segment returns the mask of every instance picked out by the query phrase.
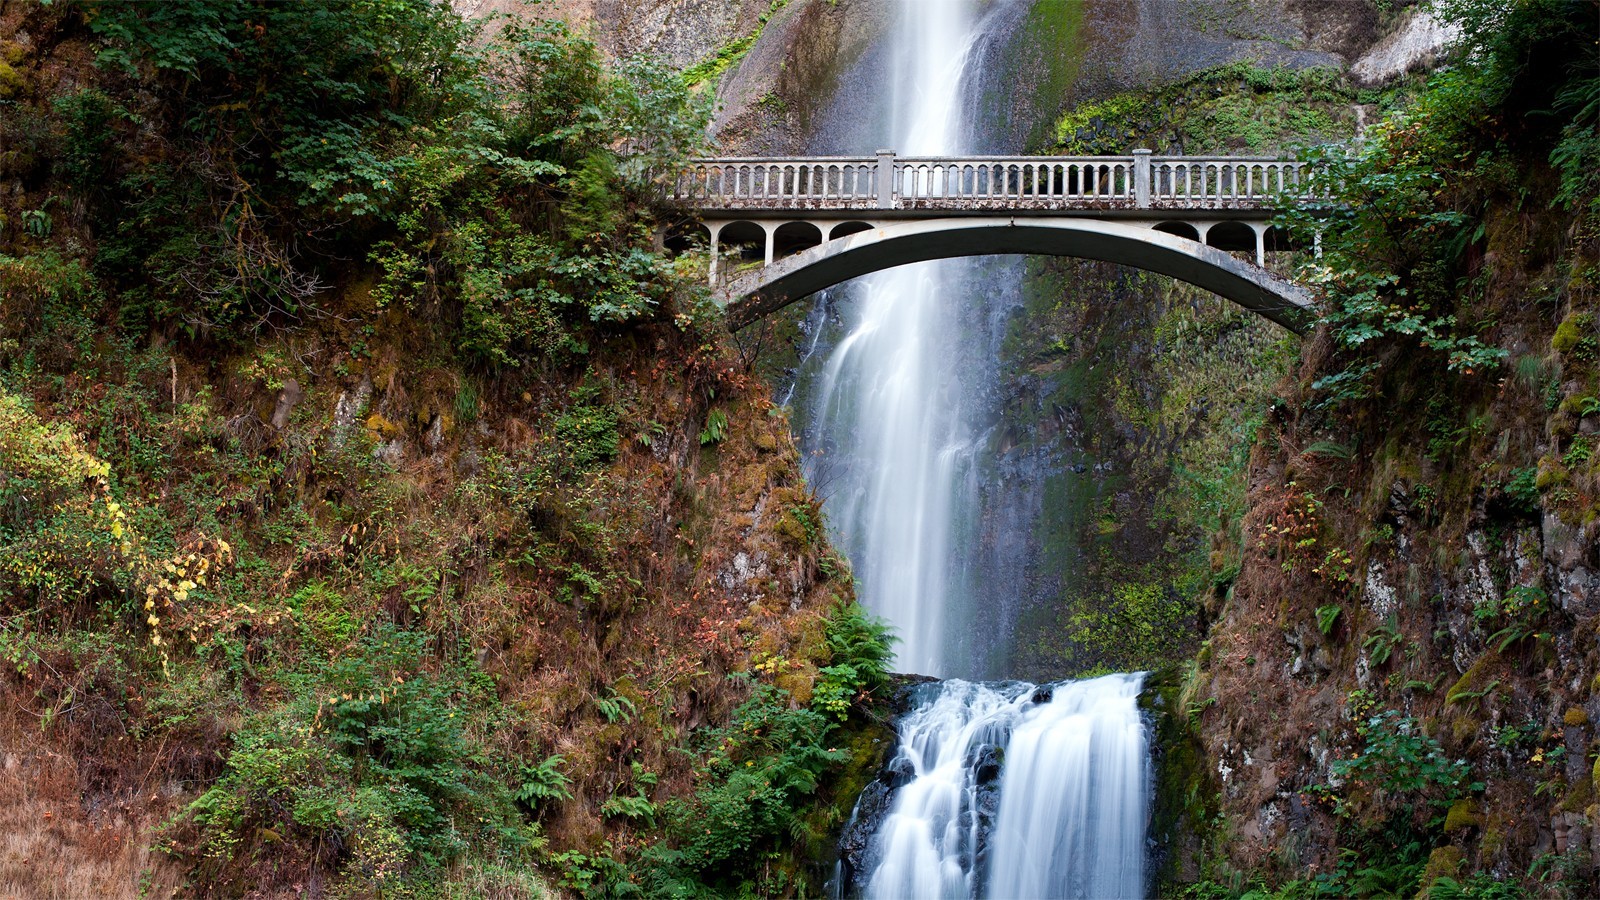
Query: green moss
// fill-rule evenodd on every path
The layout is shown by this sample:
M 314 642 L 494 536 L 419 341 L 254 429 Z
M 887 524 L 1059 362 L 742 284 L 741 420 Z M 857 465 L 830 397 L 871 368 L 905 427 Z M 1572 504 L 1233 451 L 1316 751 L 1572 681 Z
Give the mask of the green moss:
M 837 856 L 839 837 L 850 816 L 861 793 L 883 768 L 897 745 L 897 737 L 881 707 L 868 714 L 852 714 L 832 739 L 833 744 L 849 754 L 849 760 L 823 783 L 816 802 L 802 820 L 804 842 L 812 852 L 805 856 L 811 882 L 816 885 L 825 884 L 832 875 Z
M 717 78 L 743 59 L 763 33 L 771 17 L 786 6 L 791 0 L 773 0 L 767 10 L 759 17 L 756 29 L 750 33 L 739 37 L 720 47 L 715 53 L 684 70 L 680 77 L 686 86 L 693 87 Z
M 11 99 L 21 94 L 26 86 L 26 80 L 8 63 L 0 60 L 0 99 Z
M 1177 668 L 1170 667 L 1149 674 L 1139 701 L 1154 723 L 1156 779 L 1148 836 L 1159 848 L 1155 856 L 1162 862 L 1153 875 L 1156 896 L 1177 895 L 1181 873 L 1199 869 L 1214 830 L 1220 798 L 1204 749 L 1188 716 L 1182 711 L 1182 676 Z
M 1264 69 L 1242 62 L 1206 70 L 1167 86 L 1117 95 L 1079 106 L 1062 116 L 1055 125 L 1055 139 L 1059 149 L 1072 153 L 1124 153 L 1135 145 L 1159 150 L 1180 148 L 1186 152 L 1232 150 L 1259 152 L 1280 149 L 1289 142 L 1339 138 L 1352 131 L 1354 120 L 1349 108 L 1356 92 L 1336 70 L 1319 68 L 1303 70 Z
M 1593 318 L 1590 314 L 1575 313 L 1566 317 L 1559 325 L 1552 339 L 1552 347 L 1557 351 L 1564 354 L 1570 353 L 1576 349 L 1584 339 L 1586 330 L 1592 326 Z
M 1548 456 L 1540 460 L 1535 481 L 1535 488 L 1541 492 L 1566 484 L 1570 479 L 1570 472 L 1556 457 Z
M 395 437 L 403 432 L 402 426 L 378 413 L 373 413 L 366 419 L 364 424 L 367 429 L 386 439 Z
M 1595 786 L 1591 779 L 1585 779 L 1579 778 L 1564 797 L 1558 808 L 1561 812 L 1581 812 L 1587 809 L 1594 801 L 1596 794 Z
M 1033 147 L 1046 146 L 1052 133 L 1048 123 L 1059 113 L 1059 108 L 1036 108 L 1039 103 L 1059 102 L 1069 96 L 1081 69 L 1087 44 L 1080 36 L 1087 5 L 1078 0 L 1036 0 L 1023 23 L 1020 40 L 1016 41 L 1012 50 L 1013 58 L 1006 60 L 1007 67 L 1019 67 L 1032 84 L 1029 121 L 1034 123 L 1024 142 L 1024 146 Z M 1017 83 L 1007 72 L 994 82 L 1003 88 Z
M 1459 874 L 1464 856 L 1462 849 L 1455 846 L 1445 846 L 1434 849 L 1429 856 L 1421 881 L 1421 886 L 1425 890 L 1442 877 L 1454 878 Z
M 1481 818 L 1475 810 L 1474 805 L 1471 801 L 1463 799 L 1456 802 L 1448 810 L 1443 827 L 1445 832 L 1449 834 L 1471 828 L 1481 826 Z

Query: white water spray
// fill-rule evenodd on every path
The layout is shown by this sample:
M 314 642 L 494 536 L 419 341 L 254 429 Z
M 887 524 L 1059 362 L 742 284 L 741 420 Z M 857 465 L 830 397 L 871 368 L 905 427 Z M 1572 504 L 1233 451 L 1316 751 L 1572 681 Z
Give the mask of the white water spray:
M 892 810 L 879 828 L 873 853 L 876 865 L 865 879 L 865 894 L 874 900 L 901 898 L 1120 898 L 1144 896 L 1144 842 L 1150 773 L 1146 734 L 1137 703 L 1142 675 L 1112 675 L 1040 689 L 1025 683 L 976 684 L 952 680 L 938 686 L 937 696 L 911 713 L 901 725 L 898 769 L 911 771 L 911 779 L 897 790 Z

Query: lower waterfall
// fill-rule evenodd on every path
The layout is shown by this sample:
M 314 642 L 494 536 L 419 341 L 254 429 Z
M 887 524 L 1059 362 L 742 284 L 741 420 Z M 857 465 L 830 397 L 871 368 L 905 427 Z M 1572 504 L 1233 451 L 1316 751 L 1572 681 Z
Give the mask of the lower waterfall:
M 1147 733 L 1138 704 L 1143 674 L 1120 674 L 1041 686 L 1021 682 L 977 683 L 953 680 L 916 687 L 915 708 L 901 720 L 897 754 L 858 805 L 853 855 L 848 831 L 840 892 L 870 898 L 1141 898 L 1145 892 L 1145 835 L 1151 780 Z M 862 803 L 879 807 L 863 815 Z

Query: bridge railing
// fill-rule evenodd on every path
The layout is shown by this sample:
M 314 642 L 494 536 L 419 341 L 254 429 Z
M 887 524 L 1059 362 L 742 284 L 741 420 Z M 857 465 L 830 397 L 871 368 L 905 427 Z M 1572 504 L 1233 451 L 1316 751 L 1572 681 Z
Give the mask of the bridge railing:
M 806 159 L 768 159 L 738 158 L 693 160 L 678 176 L 668 195 L 673 199 L 697 206 L 742 208 L 768 206 L 805 208 L 824 204 L 831 208 L 877 208 L 882 180 L 878 158 L 829 157 Z
M 702 209 L 752 210 L 761 209 L 915 210 L 920 209 L 1169 209 L 1266 207 L 1286 196 L 1307 196 L 1309 168 L 1305 162 L 1264 157 L 1156 157 L 1144 149 L 1122 157 L 899 157 L 885 150 L 872 157 L 698 159 L 691 162 L 667 189 L 669 198 Z
M 1044 202 L 1130 200 L 1134 198 L 1134 167 L 1130 158 L 1110 157 L 1076 158 L 1017 157 L 980 159 L 920 158 L 895 159 L 892 197 L 906 208 L 918 208 L 928 201 L 960 201 L 981 206 L 1000 204 L 1008 207 Z
M 1268 158 L 1226 158 L 1163 157 L 1150 159 L 1150 188 L 1152 204 L 1159 205 L 1176 201 L 1192 200 L 1217 202 L 1235 200 L 1264 202 L 1285 196 L 1303 197 L 1308 195 L 1309 165 L 1302 162 Z

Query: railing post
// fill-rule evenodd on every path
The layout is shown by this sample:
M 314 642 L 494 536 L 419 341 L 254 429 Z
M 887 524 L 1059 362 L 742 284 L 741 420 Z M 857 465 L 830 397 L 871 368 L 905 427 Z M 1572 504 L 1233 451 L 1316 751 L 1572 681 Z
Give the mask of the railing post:
M 880 149 L 877 153 L 877 208 L 882 209 L 889 209 L 893 207 L 894 195 L 893 181 L 894 177 L 894 151 Z
M 1134 165 L 1134 200 L 1137 208 L 1145 209 L 1151 207 L 1151 149 L 1140 148 L 1133 151 Z

